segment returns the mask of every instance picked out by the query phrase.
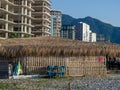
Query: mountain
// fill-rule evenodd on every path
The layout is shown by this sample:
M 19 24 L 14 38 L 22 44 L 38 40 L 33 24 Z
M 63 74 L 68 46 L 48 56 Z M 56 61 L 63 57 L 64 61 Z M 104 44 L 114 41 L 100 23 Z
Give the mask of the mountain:
M 74 18 L 71 16 L 63 14 L 62 17 L 62 25 L 75 25 L 79 22 L 82 22 L 86 23 L 90 25 L 90 30 L 91 28 L 92 32 L 96 32 L 95 33 L 104 35 L 105 39 L 108 40 L 109 40 L 113 43 L 119 43 L 120 45 L 120 27 L 116 27 L 111 25 L 112 24 L 105 23 L 97 19 L 93 18 L 89 16 L 84 18 L 77 18 L 79 19 Z
M 63 14 L 62 17 L 62 22 L 64 25 L 68 25 L 69 23 L 69 25 L 76 19 L 68 15 Z M 65 22 L 65 23 L 64 24 L 64 22 Z

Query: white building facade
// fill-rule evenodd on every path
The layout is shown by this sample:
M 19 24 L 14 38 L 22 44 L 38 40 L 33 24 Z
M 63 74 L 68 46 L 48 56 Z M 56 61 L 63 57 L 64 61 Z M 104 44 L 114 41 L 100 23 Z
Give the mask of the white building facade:
M 90 42 L 96 42 L 96 33 L 92 33 L 91 31 L 90 36 Z
M 96 34 L 94 33 L 92 33 L 91 29 L 90 31 L 90 26 L 88 24 L 81 22 L 79 22 L 75 27 L 76 32 L 75 33 L 75 39 L 78 40 L 84 41 L 87 42 L 95 42 L 96 40 Z

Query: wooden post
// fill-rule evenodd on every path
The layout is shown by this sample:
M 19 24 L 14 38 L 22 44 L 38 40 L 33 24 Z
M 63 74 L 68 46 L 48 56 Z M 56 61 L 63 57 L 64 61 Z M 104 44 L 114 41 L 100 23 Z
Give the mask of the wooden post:
M 68 65 L 69 61 L 67 57 L 66 59 L 66 75 L 69 75 L 68 69 L 69 69 L 68 67 L 69 63 Z
M 68 83 L 68 90 L 71 90 L 70 80 Z

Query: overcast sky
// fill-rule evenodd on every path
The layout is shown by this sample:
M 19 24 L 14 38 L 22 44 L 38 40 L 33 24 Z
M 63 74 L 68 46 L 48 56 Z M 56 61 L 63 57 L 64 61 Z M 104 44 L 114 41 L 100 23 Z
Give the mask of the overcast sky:
M 72 16 L 76 18 L 83 18 L 87 16 L 91 16 L 92 17 L 100 20 L 113 25 L 115 26 L 119 26 L 120 28 L 120 0 L 51 0 L 52 4 L 51 8 L 52 7 L 54 9 L 61 10 L 63 14 L 67 14 Z

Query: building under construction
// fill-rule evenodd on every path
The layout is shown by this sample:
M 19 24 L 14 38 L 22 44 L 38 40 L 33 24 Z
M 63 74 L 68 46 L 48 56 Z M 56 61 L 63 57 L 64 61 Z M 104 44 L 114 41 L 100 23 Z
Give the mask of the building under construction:
M 50 16 L 51 18 L 50 12 L 50 8 L 51 2 L 48 0 L 33 0 L 36 2 L 32 4 L 32 8 L 35 10 L 32 12 L 32 15 L 34 18 L 32 22 L 32 23 L 34 26 L 32 30 L 32 34 L 33 33 L 35 37 L 40 36 L 49 36 L 50 34 Z
M 16 34 L 15 38 L 16 37 L 25 37 L 27 35 L 31 36 L 32 34 L 31 35 L 31 30 L 33 26 L 31 24 L 32 17 L 31 16 L 31 12 L 34 10 L 30 7 L 32 7 L 32 3 L 34 3 L 34 1 L 32 0 L 0 0 L 0 38 L 5 38 L 14 37 L 13 33 L 14 34 Z

